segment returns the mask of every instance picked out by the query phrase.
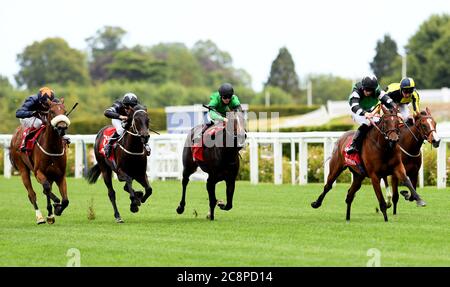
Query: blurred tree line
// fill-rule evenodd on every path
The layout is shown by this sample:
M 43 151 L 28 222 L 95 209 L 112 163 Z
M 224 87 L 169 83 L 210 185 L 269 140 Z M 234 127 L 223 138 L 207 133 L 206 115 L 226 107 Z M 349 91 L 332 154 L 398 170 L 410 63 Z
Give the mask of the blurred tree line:
M 314 105 L 326 104 L 327 100 L 347 100 L 354 80 L 328 74 L 309 74 L 302 81 L 298 76 L 292 56 L 286 47 L 281 47 L 271 66 L 270 72 L 261 92 L 256 92 L 251 88 L 252 78 L 246 71 L 234 67 L 231 55 L 227 52 L 222 50 L 212 40 L 202 40 L 197 42 L 190 48 L 182 43 L 160 43 L 150 47 L 138 45 L 129 48 L 122 42 L 128 32 L 119 27 L 105 26 L 86 39 L 87 50 L 83 51 L 72 48 L 63 38 L 49 38 L 31 44 L 16 56 L 20 69 L 14 77 L 18 87 L 13 86 L 6 77 L 0 76 L 0 119 L 4 124 L 0 126 L 0 133 L 12 133 L 18 122 L 14 115 L 16 110 L 27 96 L 36 93 L 39 86 L 48 85 L 55 90 L 57 97 L 64 97 L 68 110 L 76 101 L 81 105 L 71 116 L 76 132 L 85 133 L 94 133 L 103 125 L 110 122 L 103 115 L 103 111 L 126 92 L 134 92 L 151 111 L 153 127 L 160 130 L 165 130 L 164 106 L 208 103 L 210 94 L 222 83 L 231 82 L 242 103 L 246 103 L 256 108 L 266 105 L 268 98 L 270 106 L 281 107 L 302 106 L 306 104 L 306 83 L 312 82 L 313 100 Z M 450 86 L 450 15 L 433 15 L 419 27 L 417 33 L 410 38 L 406 47 L 408 62 L 408 76 L 414 77 L 419 88 L 439 88 L 443 86 Z M 370 66 L 383 85 L 400 81 L 401 75 L 401 58 L 395 42 L 388 34 L 382 40 L 377 41 L 375 50 L 376 54 Z
M 415 79 L 416 85 L 419 89 L 437 89 L 443 87 L 450 87 L 450 15 L 445 13 L 440 15 L 432 15 L 424 22 L 419 26 L 418 30 L 408 41 L 404 49 L 406 56 L 406 75 Z M 383 39 L 378 41 L 376 45 L 376 54 L 370 65 L 376 76 L 380 79 L 383 87 L 393 82 L 400 82 L 402 75 L 402 57 L 398 51 L 396 42 L 392 39 L 390 35 L 384 35 Z

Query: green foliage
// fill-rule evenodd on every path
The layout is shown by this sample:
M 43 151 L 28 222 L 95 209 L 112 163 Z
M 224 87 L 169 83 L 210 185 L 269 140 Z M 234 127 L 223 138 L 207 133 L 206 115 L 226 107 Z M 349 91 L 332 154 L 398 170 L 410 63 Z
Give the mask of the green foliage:
M 432 15 L 428 20 L 421 24 L 416 34 L 410 38 L 406 47 L 408 66 L 408 75 L 415 78 L 417 86 L 423 89 L 428 88 L 438 88 L 450 86 L 450 57 L 448 52 L 450 44 L 450 15 L 445 13 L 441 15 Z
M 164 83 L 167 77 L 166 65 L 165 62 L 153 60 L 145 54 L 141 52 L 132 50 L 123 50 L 115 53 L 113 58 L 113 62 L 107 65 L 106 68 L 108 72 L 108 79 L 120 79 L 125 80 L 129 79 L 133 81 L 147 81 L 153 83 Z
M 378 41 L 375 49 L 376 53 L 373 60 L 370 64 L 371 69 L 378 78 L 385 85 L 389 84 L 388 80 L 383 80 L 386 78 L 390 77 L 390 78 L 394 77 L 399 78 L 401 74 L 401 57 L 398 52 L 396 42 L 391 38 L 389 34 L 385 34 L 383 39 Z
M 286 47 L 282 47 L 279 52 L 275 60 L 272 62 L 270 74 L 266 84 L 266 86 L 273 86 L 281 88 L 284 91 L 293 95 L 298 94 L 299 90 L 299 80 L 295 70 L 295 66 L 294 62 L 290 53 Z
M 274 112 L 279 113 L 279 117 L 284 117 L 304 114 L 315 110 L 319 107 L 317 106 L 313 106 L 309 107 L 305 105 L 273 105 L 269 107 L 258 105 L 253 105 L 253 104 L 249 106 L 249 111 L 252 112 L 256 113 L 257 115 L 261 112 L 269 113 L 268 114 L 269 117 L 271 112 Z
M 326 104 L 328 100 L 347 100 L 351 92 L 352 86 L 352 80 L 336 76 L 329 74 L 319 74 L 315 75 L 309 75 L 308 77 L 312 84 L 312 99 L 313 103 L 317 105 L 321 105 Z
M 259 105 L 264 105 L 266 100 L 266 94 L 270 95 L 269 96 L 269 103 L 272 105 L 279 105 L 290 104 L 294 101 L 292 95 L 286 92 L 280 88 L 279 87 L 271 86 L 266 86 L 264 90 L 260 93 L 259 93 L 254 97 L 250 103 L 252 104 Z
M 17 82 L 20 86 L 25 85 L 29 88 L 35 88 L 52 83 L 64 84 L 75 83 L 83 85 L 89 83 L 89 78 L 86 60 L 86 56 L 79 51 L 70 47 L 64 39 L 58 38 L 48 38 L 40 42 L 35 42 L 31 45 L 27 46 L 22 53 L 18 54 L 17 59 L 20 66 L 20 71 L 15 77 Z

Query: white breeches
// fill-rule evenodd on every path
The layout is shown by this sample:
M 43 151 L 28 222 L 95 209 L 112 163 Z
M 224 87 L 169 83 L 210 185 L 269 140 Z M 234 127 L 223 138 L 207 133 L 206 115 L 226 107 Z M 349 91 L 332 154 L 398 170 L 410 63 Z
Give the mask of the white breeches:
M 41 127 L 42 123 L 43 122 L 39 119 L 35 117 L 29 117 L 31 118 L 26 118 L 20 119 L 20 123 L 22 127 L 28 128 L 33 127 L 37 129 L 37 128 Z

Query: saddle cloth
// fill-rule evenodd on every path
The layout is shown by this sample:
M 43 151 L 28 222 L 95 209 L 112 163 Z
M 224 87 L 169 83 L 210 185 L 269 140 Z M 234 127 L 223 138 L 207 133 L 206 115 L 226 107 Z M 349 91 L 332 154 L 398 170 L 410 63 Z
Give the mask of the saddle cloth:
M 35 133 L 33 137 L 32 138 L 28 138 L 26 142 L 25 143 L 26 152 L 28 156 L 31 156 L 31 154 L 38 138 L 39 136 L 45 128 L 45 125 L 40 126 L 42 127 L 35 129 L 37 128 L 32 127 L 24 129 L 23 133 L 22 134 L 22 141 L 24 140 L 27 134 L 30 134 Z
M 362 163 L 362 161 L 359 153 L 347 154 L 346 149 L 351 145 L 352 141 L 352 137 L 348 137 L 345 146 L 343 153 L 345 162 L 345 166 L 351 167 L 360 174 L 363 175 L 366 173 Z
M 114 134 L 116 130 L 114 127 L 108 127 L 103 131 L 98 149 L 99 149 L 99 153 L 106 157 L 104 149 L 109 140 Z M 109 159 L 112 161 L 114 161 L 114 152 L 111 152 L 110 155 Z
M 201 138 L 200 142 L 193 142 L 191 148 L 194 161 L 200 161 L 200 162 L 204 161 L 204 156 L 203 151 L 204 153 L 204 147 L 203 143 L 205 139 L 209 139 L 219 132 L 225 128 L 224 125 L 214 125 L 212 126 L 206 130 Z

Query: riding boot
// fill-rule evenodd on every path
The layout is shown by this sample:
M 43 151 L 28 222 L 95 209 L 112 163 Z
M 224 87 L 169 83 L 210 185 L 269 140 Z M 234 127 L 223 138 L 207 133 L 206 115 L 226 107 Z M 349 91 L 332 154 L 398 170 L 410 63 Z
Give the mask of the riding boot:
M 65 145 L 69 145 L 71 142 L 69 137 L 65 135 L 62 137 L 62 138 Z
M 26 152 L 26 144 L 30 137 L 30 133 L 29 129 L 24 137 L 23 137 L 20 148 L 19 148 L 21 152 Z
M 113 136 L 112 135 L 108 142 L 104 147 L 105 156 L 108 158 L 109 158 L 112 150 L 112 148 L 115 142 L 119 137 L 120 136 L 116 131 Z
M 146 155 L 149 156 L 150 156 L 151 152 L 151 149 L 148 143 L 147 142 L 144 146 L 144 147 L 146 151 Z
M 361 149 L 363 139 L 369 128 L 370 127 L 364 124 L 358 128 L 353 137 L 353 140 L 350 146 L 345 150 L 347 154 L 359 153 Z

